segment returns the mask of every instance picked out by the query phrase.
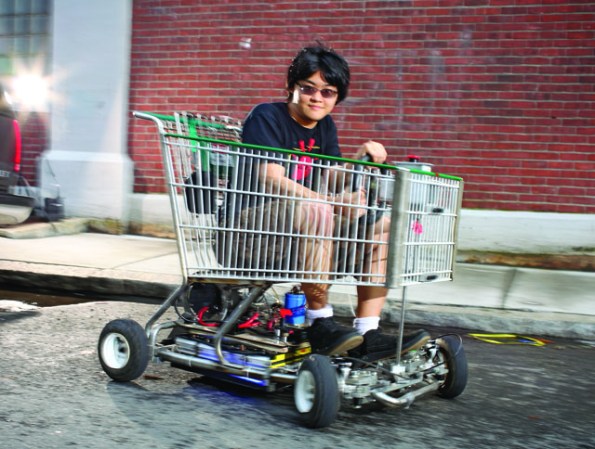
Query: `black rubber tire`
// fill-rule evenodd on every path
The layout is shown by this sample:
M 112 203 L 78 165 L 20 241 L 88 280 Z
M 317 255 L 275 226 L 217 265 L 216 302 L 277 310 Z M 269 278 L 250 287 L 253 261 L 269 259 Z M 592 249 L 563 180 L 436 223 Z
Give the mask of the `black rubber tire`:
M 448 335 L 437 339 L 437 343 L 441 354 L 441 358 L 444 362 L 448 370 L 442 384 L 438 390 L 438 395 L 443 398 L 451 399 L 460 395 L 466 388 L 468 377 L 468 366 L 466 357 L 462 343 L 458 337 L 452 335 Z
M 136 321 L 128 319 L 118 319 L 110 322 L 104 327 L 100 335 L 98 345 L 98 354 L 100 363 L 103 369 L 113 380 L 121 382 L 127 382 L 135 379 L 141 376 L 144 372 L 148 364 L 149 358 L 149 354 L 148 339 L 144 330 Z
M 294 385 L 294 401 L 301 420 L 304 425 L 311 428 L 321 428 L 329 426 L 336 420 L 340 406 L 340 400 L 338 382 L 336 370 L 328 357 L 316 353 L 307 357 L 302 363 Z

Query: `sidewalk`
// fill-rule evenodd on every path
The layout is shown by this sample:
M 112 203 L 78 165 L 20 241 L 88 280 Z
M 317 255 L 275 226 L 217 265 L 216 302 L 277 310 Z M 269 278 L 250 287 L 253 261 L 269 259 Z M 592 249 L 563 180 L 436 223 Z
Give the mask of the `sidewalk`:
M 454 282 L 423 285 L 407 288 L 406 322 L 410 323 L 457 327 L 476 331 L 526 334 L 595 340 L 595 273 L 570 271 L 547 270 L 461 263 L 457 265 Z M 36 286 L 67 291 L 82 291 L 94 293 L 165 298 L 182 280 L 176 244 L 175 240 L 136 236 L 89 233 L 78 227 L 75 219 L 64 223 L 35 225 L 28 229 L 21 227 L 0 230 L 0 282 L 5 285 L 17 285 L 34 290 Z M 335 285 L 331 290 L 331 301 L 338 315 L 351 316 L 356 303 L 355 288 Z M 390 292 L 384 318 L 397 322 L 400 318 L 401 288 Z M 51 226 L 63 226 L 59 230 Z

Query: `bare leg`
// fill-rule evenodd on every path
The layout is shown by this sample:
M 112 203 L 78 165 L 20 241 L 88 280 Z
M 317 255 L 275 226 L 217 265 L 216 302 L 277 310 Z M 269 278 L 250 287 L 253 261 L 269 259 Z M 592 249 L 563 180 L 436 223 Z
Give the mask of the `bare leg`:
M 358 303 L 356 311 L 356 315 L 358 318 L 369 317 L 378 317 L 381 313 L 386 299 L 387 289 L 383 287 L 371 286 L 358 286 L 357 290 L 358 296 Z
M 332 318 L 332 309 L 328 303 L 328 292 L 329 284 L 316 282 L 320 280 L 325 281 L 329 278 L 333 247 L 331 238 L 334 226 L 333 208 L 329 205 L 309 202 L 302 202 L 298 207 L 294 226 L 299 232 L 298 244 L 303 263 L 302 268 L 305 272 L 304 278 L 315 280 L 311 283 L 302 283 L 302 289 L 305 293 L 308 306 L 306 317 L 311 324 L 308 328 L 307 333 L 312 352 L 329 355 L 345 353 L 361 345 L 364 337 L 354 329 L 337 324 Z
M 328 292 L 329 284 L 322 284 L 302 283 L 301 288 L 305 295 L 307 300 L 308 308 L 312 310 L 318 310 L 323 308 L 327 305 L 328 301 Z
M 364 343 L 352 353 L 353 356 L 367 359 L 368 361 L 377 360 L 387 357 L 393 357 L 400 349 L 401 353 L 422 347 L 430 338 L 429 334 L 422 330 L 406 335 L 400 334 L 400 344 L 397 337 L 381 333 L 378 329 L 378 325 L 388 290 L 382 285 L 358 286 L 358 303 L 354 325 L 359 332 L 364 336 Z M 365 269 L 373 274 L 369 277 L 380 284 L 383 279 L 373 277 L 375 273 L 386 274 L 388 252 L 387 245 L 381 244 L 371 247 L 365 256 L 369 264 Z M 386 243 L 389 237 L 388 232 L 389 219 L 383 218 L 377 222 L 374 228 L 374 240 L 379 240 Z
M 356 314 L 357 318 L 370 317 L 379 317 L 383 308 L 387 294 L 387 288 L 380 286 L 358 286 L 357 290 L 358 296 L 358 304 Z M 385 274 L 387 265 L 388 248 L 387 245 L 381 245 L 375 244 L 372 248 L 369 255 L 367 255 L 367 260 L 370 264 L 370 272 Z M 374 240 L 388 241 L 390 220 L 387 218 L 383 218 L 374 225 Z
M 296 227 L 300 235 L 308 235 L 317 237 L 299 237 L 300 250 L 303 257 L 303 270 L 318 273 L 326 273 L 330 272 L 332 253 L 332 242 L 330 238 L 333 228 L 333 212 L 330 206 L 322 204 L 307 202 L 300 202 L 296 212 Z M 328 284 L 302 283 L 302 289 L 306 296 L 309 310 L 317 310 L 324 308 L 328 302 Z M 320 275 L 316 274 L 315 277 L 328 278 L 327 274 Z

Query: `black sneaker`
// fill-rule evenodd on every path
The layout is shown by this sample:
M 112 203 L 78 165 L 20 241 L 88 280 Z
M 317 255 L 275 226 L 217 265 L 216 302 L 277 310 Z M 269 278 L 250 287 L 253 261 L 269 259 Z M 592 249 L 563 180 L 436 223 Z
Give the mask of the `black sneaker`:
M 373 329 L 365 333 L 363 343 L 358 347 L 348 352 L 349 356 L 366 361 L 374 361 L 394 356 L 396 355 L 397 347 L 397 336 L 383 334 L 380 329 Z M 403 339 L 401 354 L 417 349 L 421 348 L 426 342 L 430 340 L 430 334 L 426 331 L 421 329 L 413 332 L 404 334 Z
M 332 317 L 315 319 L 311 326 L 307 328 L 307 335 L 311 346 L 312 352 L 325 355 L 334 355 L 341 354 L 359 346 L 364 340 L 363 336 L 354 329 L 342 326 L 335 322 Z

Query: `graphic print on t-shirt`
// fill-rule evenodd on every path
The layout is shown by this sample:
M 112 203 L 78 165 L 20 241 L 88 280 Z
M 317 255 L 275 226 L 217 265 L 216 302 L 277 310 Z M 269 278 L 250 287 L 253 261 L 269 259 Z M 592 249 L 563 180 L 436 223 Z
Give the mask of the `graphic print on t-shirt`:
M 296 164 L 292 174 L 291 179 L 298 181 L 302 181 L 308 177 L 312 170 L 312 166 L 311 165 L 313 160 L 312 157 L 304 155 L 297 157 L 298 163 Z M 306 153 L 311 153 L 313 149 L 318 148 L 314 146 L 315 144 L 315 138 L 310 138 L 308 142 L 307 148 L 303 139 L 298 141 L 299 151 Z

